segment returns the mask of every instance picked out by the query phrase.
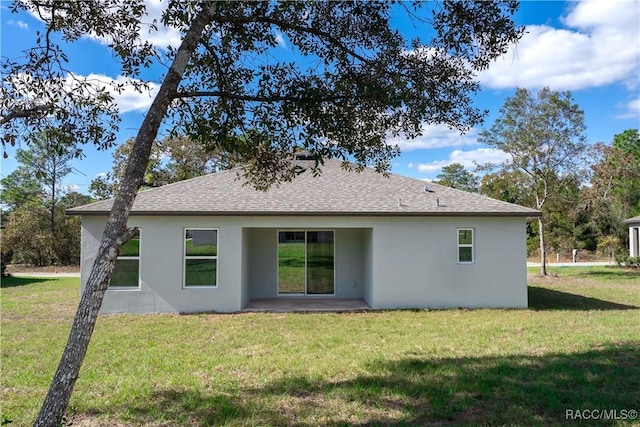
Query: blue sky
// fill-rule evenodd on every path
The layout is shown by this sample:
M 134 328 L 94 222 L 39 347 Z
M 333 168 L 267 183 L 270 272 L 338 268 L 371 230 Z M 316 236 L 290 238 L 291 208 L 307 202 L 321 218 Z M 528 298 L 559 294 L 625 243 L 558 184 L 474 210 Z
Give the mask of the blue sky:
M 475 106 L 489 110 L 484 126 L 491 126 L 507 96 L 513 95 L 516 87 L 525 87 L 534 91 L 544 86 L 557 90 L 571 90 L 575 100 L 585 112 L 588 139 L 589 143 L 610 142 L 613 136 L 627 129 L 640 127 L 640 2 L 628 0 L 588 1 L 523 1 L 515 19 L 518 24 L 526 26 L 527 31 L 521 42 L 479 76 L 483 90 L 475 98 Z M 505 154 L 477 144 L 476 137 L 482 127 L 474 128 L 464 136 L 445 127 L 424 125 L 424 135 L 414 140 L 393 139 L 389 141 L 400 145 L 402 153 L 393 163 L 393 172 L 424 179 L 434 179 L 443 166 L 457 162 L 472 170 L 474 162 L 503 161 Z M 70 68 L 78 75 L 105 80 L 118 80 L 119 70 L 111 56 L 98 40 L 87 37 L 69 48 Z M 0 0 L 1 46 L 2 56 L 16 57 L 35 41 L 35 33 L 42 25 L 30 14 L 10 14 L 8 1 Z M 65 179 L 65 186 L 86 193 L 91 179 L 112 169 L 111 151 L 99 151 L 85 146 L 85 158 L 74 162 L 74 172 Z M 127 91 L 117 98 L 122 118 L 118 143 L 136 134 L 144 112 L 151 102 L 151 95 Z M 143 37 L 165 44 L 179 45 L 179 33 L 162 28 L 156 34 L 143 30 Z M 15 170 L 14 150 L 9 150 L 10 158 L 2 160 L 0 173 L 3 177 Z M 147 0 L 150 19 L 160 16 L 164 4 L 157 0 Z M 407 22 L 395 21 L 403 33 L 408 35 L 416 29 Z M 153 69 L 144 78 L 159 79 L 161 70 Z M 279 47 L 285 56 L 290 45 L 283 38 Z

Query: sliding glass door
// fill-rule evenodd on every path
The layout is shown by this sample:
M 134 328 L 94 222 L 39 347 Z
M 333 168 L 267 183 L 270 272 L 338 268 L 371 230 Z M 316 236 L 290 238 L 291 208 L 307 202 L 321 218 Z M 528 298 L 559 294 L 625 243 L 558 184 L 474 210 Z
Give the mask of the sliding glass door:
M 291 294 L 316 295 L 334 295 L 334 231 L 278 231 L 278 294 L 283 295 Z
M 306 237 L 304 231 L 280 231 L 278 238 L 278 294 L 305 294 L 306 272 Z
M 334 294 L 334 231 L 308 231 L 306 236 L 307 238 L 306 246 L 307 258 L 307 283 L 306 294 Z

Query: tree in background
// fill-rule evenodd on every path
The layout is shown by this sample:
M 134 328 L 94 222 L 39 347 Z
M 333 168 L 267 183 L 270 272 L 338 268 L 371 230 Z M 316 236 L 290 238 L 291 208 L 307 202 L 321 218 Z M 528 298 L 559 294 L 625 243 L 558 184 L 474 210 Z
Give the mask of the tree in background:
M 545 225 L 547 249 L 555 253 L 571 253 L 573 249 L 585 249 L 594 250 L 594 242 L 589 243 L 585 239 L 587 220 L 580 208 L 580 198 L 583 172 L 575 171 L 579 173 L 564 175 L 555 179 L 555 188 L 553 197 L 549 198 L 543 211 L 543 217 Z
M 0 200 L 7 215 L 2 251 L 7 259 L 11 258 L 13 262 L 39 265 L 62 264 L 77 264 L 79 260 L 79 225 L 77 219 L 65 217 L 64 210 L 77 205 L 73 203 L 85 203 L 89 198 L 75 194 L 62 186 L 62 181 L 72 170 L 68 163 L 76 156 L 75 148 L 62 143 L 58 140 L 59 132 L 50 130 L 36 134 L 26 150 L 17 150 L 16 157 L 20 166 L 0 182 L 3 188 Z
M 154 143 L 141 189 L 151 188 L 204 175 L 232 167 L 236 163 L 231 154 L 218 152 L 215 147 L 210 149 L 206 146 L 190 138 L 177 136 L 169 136 Z M 106 199 L 114 197 L 117 193 L 119 182 L 124 176 L 127 161 L 133 149 L 133 139 L 129 139 L 114 151 L 112 170 L 104 176 L 100 176 L 91 181 L 89 188 L 90 193 L 97 199 Z
M 479 188 L 479 179 L 471 172 L 466 170 L 462 164 L 454 163 L 453 164 L 443 167 L 441 173 L 437 175 L 434 183 L 462 190 L 474 193 L 477 193 Z
M 163 139 L 160 143 L 161 150 L 167 161 L 163 163 L 161 172 L 164 176 L 164 183 L 170 183 L 180 181 L 227 169 L 236 165 L 237 159 L 234 154 L 227 152 L 223 152 L 215 146 L 209 146 L 202 144 L 196 140 L 182 136 L 171 136 Z
M 620 134 L 614 135 L 612 145 L 596 144 L 591 150 L 591 156 L 595 159 L 592 165 L 592 174 L 590 185 L 583 189 L 581 207 L 589 218 L 594 240 L 600 241 L 606 238 L 605 246 L 610 250 L 611 242 L 617 240 L 621 243 L 620 248 L 625 247 L 624 242 L 628 243 L 628 228 L 623 224 L 623 220 L 640 214 L 640 137 L 637 129 L 629 129 Z
M 522 172 L 518 170 L 507 170 L 501 169 L 496 171 L 497 165 L 491 164 L 485 164 L 478 168 L 481 172 L 485 172 L 480 181 L 480 194 L 489 197 L 511 203 L 518 204 L 524 206 L 533 206 L 534 199 L 524 184 L 525 180 Z M 536 240 L 538 236 L 537 229 L 529 223 L 527 225 L 527 255 L 537 246 Z
M 113 198 L 117 193 L 119 183 L 124 176 L 128 160 L 133 150 L 134 139 L 130 138 L 116 148 L 112 157 L 113 159 L 112 170 L 103 176 L 99 176 L 90 182 L 89 191 L 93 197 L 99 200 Z M 162 154 L 156 141 L 152 146 L 141 189 L 154 187 L 157 180 L 158 169 L 162 158 Z
M 574 103 L 570 92 L 557 92 L 544 87 L 535 95 L 519 87 L 513 97 L 508 97 L 500 111 L 500 115 L 489 129 L 485 129 L 480 133 L 479 142 L 508 153 L 511 159 L 500 166 L 504 171 L 521 171 L 522 184 L 534 197 L 535 203 L 531 206 L 543 212 L 543 216 L 538 219 L 538 228 L 541 262 L 541 273 L 546 276 L 546 258 L 545 225 L 550 213 L 548 206 L 550 201 L 558 198 L 567 180 L 584 169 L 586 141 L 583 111 Z
M 102 1 L 85 2 L 65 1 L 14 2 L 10 8 L 30 11 L 38 15 L 47 31 L 22 60 L 2 59 L 6 73 L 0 98 L 3 144 L 46 124 L 49 117 L 58 117 L 86 139 L 103 145 L 112 142 L 109 120 L 118 115 L 107 89 L 91 91 L 89 83 L 78 91 L 59 81 L 68 77 L 63 49 L 52 42 L 52 35 L 60 35 L 69 44 L 88 33 L 104 39 L 120 62 L 122 75 L 140 86 L 141 70 L 158 60 L 164 61 L 167 71 L 138 132 L 73 323 L 69 340 L 35 425 L 59 425 L 75 384 L 120 247 L 137 232 L 127 226 L 128 214 L 145 177 L 152 146 L 162 123 L 169 117 L 176 134 L 184 135 L 221 151 L 239 155 L 245 176 L 256 188 L 263 189 L 276 182 L 293 179 L 301 172 L 292 160 L 291 151 L 298 145 L 315 155 L 314 171 L 318 173 L 324 158 L 354 159 L 359 168 L 372 164 L 378 171 L 387 170 L 398 148 L 387 144 L 388 135 L 418 136 L 424 124 L 442 123 L 463 131 L 479 123 L 484 113 L 472 107 L 470 95 L 480 88 L 475 76 L 519 39 L 523 32 L 510 19 L 518 7 L 518 1 L 417 3 L 411 8 L 386 2 L 191 2 L 169 1 L 161 22 L 182 32 L 181 46 L 169 49 L 166 56 L 138 37 L 145 18 L 145 5 L 141 2 Z M 395 13 L 407 13 L 424 36 L 408 42 L 390 24 Z M 279 37 L 286 39 L 299 59 L 271 59 Z M 28 72 L 30 79 L 19 79 Z
M 493 198 L 511 203 L 527 206 L 532 206 L 535 200 L 529 189 L 525 184 L 526 180 L 524 172 L 517 170 L 500 169 L 496 171 L 484 174 L 480 181 L 480 194 Z M 495 169 L 497 165 L 484 165 L 483 169 Z

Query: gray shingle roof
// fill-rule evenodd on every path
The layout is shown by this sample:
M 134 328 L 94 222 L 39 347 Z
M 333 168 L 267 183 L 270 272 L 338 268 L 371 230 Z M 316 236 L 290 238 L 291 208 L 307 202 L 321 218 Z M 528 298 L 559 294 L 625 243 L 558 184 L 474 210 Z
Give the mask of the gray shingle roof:
M 634 217 L 624 220 L 623 223 L 630 224 L 636 224 L 636 223 L 640 224 L 640 216 L 635 216 L 637 217 Z
M 361 215 L 428 215 L 515 216 L 536 217 L 540 215 L 539 211 L 474 194 L 395 174 L 385 176 L 367 168 L 363 172 L 345 171 L 338 160 L 326 160 L 320 175 L 315 177 L 307 171 L 290 182 L 286 182 L 265 192 L 258 191 L 238 178 L 238 170 L 224 171 L 140 192 L 135 201 L 132 211 L 133 215 Z M 108 213 L 112 205 L 111 199 L 69 209 L 68 213 L 74 215 L 102 215 Z M 426 184 L 429 191 L 425 191 Z

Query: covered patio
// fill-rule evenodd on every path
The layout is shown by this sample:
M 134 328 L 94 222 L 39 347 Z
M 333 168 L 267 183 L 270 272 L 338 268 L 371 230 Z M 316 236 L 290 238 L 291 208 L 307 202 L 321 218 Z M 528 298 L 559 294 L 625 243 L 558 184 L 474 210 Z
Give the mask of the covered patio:
M 328 311 L 333 306 L 335 310 L 370 309 L 366 302 L 371 292 L 371 275 L 372 257 L 370 249 L 373 229 L 360 227 L 339 227 L 340 221 L 332 220 L 333 227 L 304 220 L 288 220 L 283 223 L 298 222 L 304 224 L 291 227 L 245 227 L 242 231 L 243 250 L 242 261 L 242 306 L 251 310 L 256 302 L 260 302 L 260 311 Z M 289 300 L 283 304 L 286 308 L 271 309 L 274 303 L 281 300 Z M 360 301 L 355 306 L 353 301 Z
M 365 311 L 373 309 L 362 299 L 352 298 L 284 298 L 269 298 L 251 299 L 247 305 L 242 312 L 342 312 Z

